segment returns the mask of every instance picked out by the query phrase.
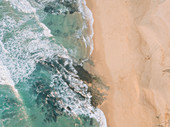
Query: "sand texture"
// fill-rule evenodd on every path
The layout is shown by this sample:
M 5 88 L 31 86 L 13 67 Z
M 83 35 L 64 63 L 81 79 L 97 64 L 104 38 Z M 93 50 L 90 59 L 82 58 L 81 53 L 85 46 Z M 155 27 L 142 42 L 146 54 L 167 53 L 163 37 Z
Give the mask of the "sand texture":
M 104 112 L 107 119 L 108 127 L 170 127 L 170 0 L 87 0 L 87 4 L 93 13 L 94 21 L 94 51 L 92 55 L 96 71 L 99 73 L 110 87 L 107 99 L 100 107 Z

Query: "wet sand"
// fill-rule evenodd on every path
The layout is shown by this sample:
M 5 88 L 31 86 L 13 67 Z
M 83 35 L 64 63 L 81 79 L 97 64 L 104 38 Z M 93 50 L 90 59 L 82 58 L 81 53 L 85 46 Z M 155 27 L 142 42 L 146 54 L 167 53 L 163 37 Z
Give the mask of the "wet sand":
M 108 92 L 108 96 L 104 103 L 100 107 L 106 116 L 108 127 L 154 127 L 158 126 L 166 127 L 170 127 L 170 15 L 170 0 L 163 1 L 159 0 L 137 0 L 139 1 L 131 0 L 86 0 L 88 6 L 92 11 L 94 19 L 94 50 L 92 57 L 95 66 L 95 70 L 111 88 Z

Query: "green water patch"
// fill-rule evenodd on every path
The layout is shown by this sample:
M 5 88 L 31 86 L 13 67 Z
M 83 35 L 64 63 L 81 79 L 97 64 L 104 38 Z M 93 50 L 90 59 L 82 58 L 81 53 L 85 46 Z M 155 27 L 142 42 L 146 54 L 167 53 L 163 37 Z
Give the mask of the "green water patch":
M 83 20 L 82 15 L 78 12 L 76 12 L 72 14 L 62 15 L 57 15 L 47 14 L 43 22 L 51 31 L 52 35 L 54 35 L 56 42 L 56 43 L 61 44 L 67 49 L 70 54 L 71 55 L 78 59 L 83 59 L 85 58 L 87 54 L 87 50 L 85 44 L 86 43 L 84 39 L 83 41 Z
M 79 118 L 75 117 L 74 119 L 74 117 L 62 116 L 58 119 L 57 123 L 57 127 L 99 127 L 99 124 L 95 119 L 83 116 L 79 116 Z

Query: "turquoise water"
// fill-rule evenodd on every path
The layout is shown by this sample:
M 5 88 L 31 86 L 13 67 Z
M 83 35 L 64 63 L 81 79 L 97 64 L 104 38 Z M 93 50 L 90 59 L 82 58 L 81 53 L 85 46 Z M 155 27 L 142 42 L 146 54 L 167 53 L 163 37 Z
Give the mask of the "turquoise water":
M 99 109 L 92 106 L 91 103 L 91 96 L 88 92 L 88 86 L 82 81 L 80 79 L 74 66 L 79 63 L 88 58 L 92 50 L 92 35 L 93 31 L 90 27 L 88 19 L 90 15 L 88 8 L 85 5 L 84 1 L 74 0 L 0 0 L 0 127 L 92 127 L 105 126 L 105 118 L 103 114 Z

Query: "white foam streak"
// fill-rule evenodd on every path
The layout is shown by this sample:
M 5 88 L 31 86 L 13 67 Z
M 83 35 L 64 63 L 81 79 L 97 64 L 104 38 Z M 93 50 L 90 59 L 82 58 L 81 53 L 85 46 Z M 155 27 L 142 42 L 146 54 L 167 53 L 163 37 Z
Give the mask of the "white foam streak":
M 51 34 L 51 30 L 49 29 L 48 28 L 45 24 L 41 23 L 37 15 L 36 14 L 35 12 L 34 14 L 35 18 L 40 27 L 43 28 L 44 32 L 43 30 L 45 36 L 48 37 L 52 37 L 54 35 Z
M 92 53 L 94 48 L 93 45 L 93 34 L 94 36 L 93 26 L 94 20 L 93 15 L 90 9 L 87 7 L 86 2 L 85 0 L 78 0 L 79 6 L 79 11 L 83 13 L 84 19 L 87 20 L 89 26 L 88 26 L 90 29 L 89 33 L 90 33 L 89 37 L 87 39 L 89 40 L 86 40 L 86 42 L 89 46 L 90 44 L 90 56 Z
M 26 0 L 7 0 L 5 1 L 9 1 L 13 7 L 18 9 L 18 10 L 23 12 L 26 13 L 32 13 L 36 12 L 36 9 L 32 7 L 28 1 Z
M 107 127 L 107 124 L 106 119 L 104 114 L 101 110 L 97 108 L 97 112 L 99 112 L 95 115 L 98 117 L 98 121 L 100 121 L 100 127 Z
M 19 94 L 17 89 L 15 87 L 13 80 L 11 78 L 9 70 L 5 67 L 7 66 L 4 66 L 2 62 L 0 60 L 0 73 L 1 71 L 0 76 L 0 85 L 6 85 L 10 86 L 15 95 L 20 102 L 22 102 L 22 100 Z
M 0 62 L 0 85 L 6 85 L 10 86 L 10 87 L 12 90 L 16 98 L 23 104 L 23 101 L 20 96 L 18 91 L 15 87 L 15 85 L 12 79 L 11 78 L 9 71 L 6 67 L 6 65 L 5 67 L 1 61 Z M 21 108 L 23 108 L 23 112 L 26 120 L 27 118 L 28 120 L 28 116 L 24 107 Z
M 44 31 L 44 35 L 47 37 L 52 37 L 51 30 L 49 29 L 48 28 L 45 24 L 41 23 L 36 13 L 36 8 L 33 8 L 30 3 L 26 0 L 7 0 L 5 1 L 9 1 L 12 6 L 22 12 L 27 13 L 33 13 L 36 20 L 39 25 Z
M 8 53 L 9 53 L 4 47 L 3 43 L 2 43 L 0 39 L 0 45 L 1 47 L 3 52 Z
M 6 84 L 7 85 L 14 86 L 14 82 L 13 81 L 10 77 L 10 74 L 7 68 L 6 69 L 6 65 L 5 67 L 1 61 L 0 62 L 0 73 L 1 71 L 0 76 L 0 84 Z

